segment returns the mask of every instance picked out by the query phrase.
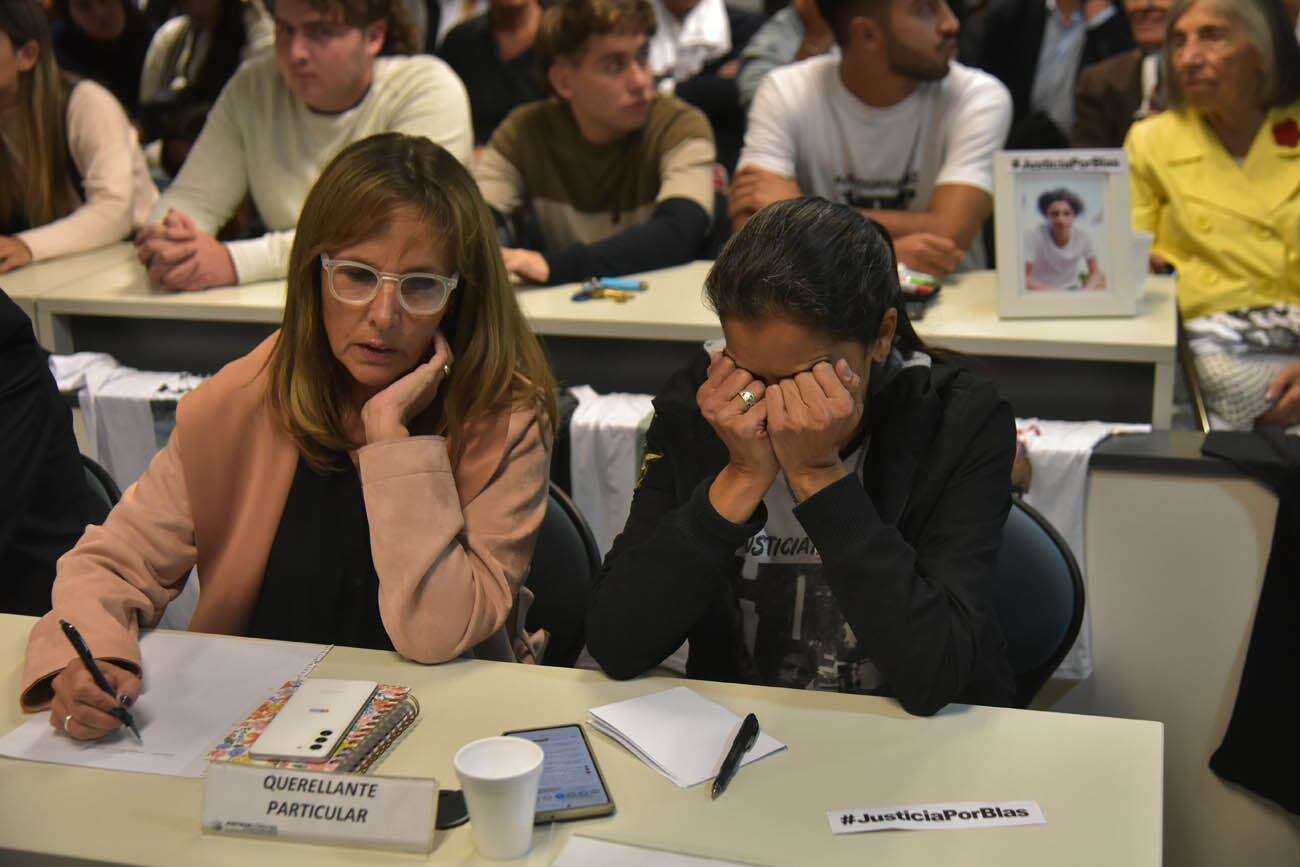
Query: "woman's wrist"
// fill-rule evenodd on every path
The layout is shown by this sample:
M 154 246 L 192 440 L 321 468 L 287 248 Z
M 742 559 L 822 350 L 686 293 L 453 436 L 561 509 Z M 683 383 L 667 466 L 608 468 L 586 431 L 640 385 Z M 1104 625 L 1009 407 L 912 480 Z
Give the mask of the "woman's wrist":
M 762 501 L 775 476 L 768 477 L 729 463 L 717 476 L 709 489 L 709 502 L 716 513 L 733 524 L 744 524 L 750 519 Z
M 787 473 L 787 479 L 790 484 L 791 490 L 798 501 L 803 502 L 827 487 L 843 478 L 848 472 L 847 468 L 837 459 L 834 464 L 816 467 L 806 468 L 793 472 Z

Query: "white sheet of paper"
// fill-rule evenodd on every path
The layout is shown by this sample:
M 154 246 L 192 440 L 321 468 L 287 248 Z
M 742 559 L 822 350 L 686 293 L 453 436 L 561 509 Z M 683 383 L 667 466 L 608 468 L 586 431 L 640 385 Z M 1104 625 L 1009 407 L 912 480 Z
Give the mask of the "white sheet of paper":
M 131 711 L 143 740 L 143 745 L 123 728 L 96 742 L 75 741 L 50 726 L 48 711 L 34 714 L 18 728 L 0 738 L 0 755 L 21 759 L 117 770 L 199 777 L 206 766 L 205 757 L 239 722 L 287 681 L 308 673 L 329 649 L 328 645 L 259 641 L 196 633 L 157 631 L 144 634 L 140 643 L 145 690 Z
M 590 709 L 592 727 L 616 739 L 649 765 L 684 789 L 715 777 L 741 723 L 741 717 L 724 707 L 699 695 L 688 687 L 678 687 L 670 690 Z M 741 761 L 744 766 L 786 748 L 784 744 L 761 731 L 758 740 Z
M 582 836 L 574 835 L 567 842 L 553 863 L 553 867 L 747 867 L 744 863 L 701 856 L 697 856 Z

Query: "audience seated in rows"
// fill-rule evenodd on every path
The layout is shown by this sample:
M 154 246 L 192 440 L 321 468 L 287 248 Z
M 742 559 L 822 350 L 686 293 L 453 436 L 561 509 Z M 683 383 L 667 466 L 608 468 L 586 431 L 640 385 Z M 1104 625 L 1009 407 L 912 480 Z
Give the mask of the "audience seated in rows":
M 533 48 L 541 23 L 542 7 L 538 0 L 492 0 L 488 12 L 456 26 L 448 34 L 438 52 L 465 84 L 469 96 L 476 146 L 486 145 L 493 132 L 510 111 L 521 104 L 546 97 Z
M 743 140 L 745 114 L 740 102 L 736 79 L 741 51 L 763 23 L 762 16 L 727 5 L 721 0 L 652 0 L 656 19 L 656 29 L 650 40 L 649 63 L 659 89 L 675 95 L 703 111 L 713 127 L 719 163 L 729 172 L 734 171 Z
M 108 89 L 132 117 L 136 115 L 142 71 L 153 31 L 132 0 L 54 0 L 54 9 L 58 19 L 52 26 L 53 46 L 60 66 L 66 71 L 97 81 Z
M 1136 47 L 1085 67 L 1079 74 L 1075 95 L 1075 110 L 1071 146 L 1078 148 L 1112 148 L 1121 146 L 1129 128 L 1134 120 L 1150 116 L 1162 110 L 1165 98 L 1160 79 L 1160 60 L 1170 0 L 1124 0 Z
M 1169 11 L 1163 63 L 1170 110 L 1132 125 L 1125 144 L 1131 164 L 1134 227 L 1155 234 L 1151 265 L 1159 270 L 1171 265 L 1178 272 L 1178 299 L 1207 407 L 1228 426 L 1293 425 L 1300 421 L 1300 204 L 1300 48 L 1280 0 L 1175 0 Z
M 544 284 L 629 273 L 680 264 L 697 257 L 708 234 L 714 205 L 714 145 L 708 119 L 697 109 L 672 96 L 655 93 L 647 59 L 648 40 L 656 25 L 649 0 L 560 0 L 545 12 L 536 48 L 554 98 L 519 107 L 498 128 L 474 171 L 485 199 L 506 226 L 513 246 L 503 249 L 507 268 L 525 281 Z
M 39 616 L 48 611 L 57 560 L 73 547 L 88 523 L 102 523 L 107 509 L 90 495 L 74 434 L 70 409 L 59 393 L 48 366 L 46 352 L 37 344 L 30 319 L 4 292 L 0 290 L 0 484 L 5 500 L 0 516 L 0 612 Z
M 835 50 L 834 34 L 821 16 L 814 0 L 794 0 L 789 5 L 779 10 L 768 19 L 744 48 L 740 56 L 741 68 L 736 78 L 742 107 L 747 111 L 751 105 L 758 87 L 765 76 L 775 68 Z
M 139 120 L 144 142 L 158 142 L 157 153 L 150 156 L 152 166 L 161 167 L 166 178 L 176 175 L 213 104 L 242 61 L 269 52 L 273 39 L 271 20 L 258 0 L 179 0 L 181 14 L 167 20 L 155 33 L 147 54 L 139 86 L 140 100 Z
M 818 57 L 772 71 L 760 86 L 749 116 L 745 147 L 731 191 L 730 211 L 735 227 L 742 226 L 754 212 L 775 201 L 810 193 L 850 205 L 886 226 L 893 237 L 897 258 L 909 267 L 940 277 L 962 264 L 979 268 L 985 257 L 977 235 L 992 209 L 993 155 L 1004 143 L 1011 118 L 1011 101 L 1004 86 L 987 73 L 953 64 L 959 24 L 946 4 L 932 0 L 819 0 L 820 11 L 835 32 L 842 55 Z
M 59 563 L 52 611 L 34 625 L 28 644 L 21 699 L 28 711 L 51 707 L 51 722 L 75 739 L 97 738 L 116 728 L 114 698 L 97 691 L 58 628 L 59 617 L 75 622 L 102 660 L 116 697 L 140 691 L 139 630 L 157 623 L 196 565 L 203 585 L 189 628 L 200 631 L 393 650 L 419 663 L 443 662 L 465 654 L 501 660 L 533 660 L 541 647 L 522 632 L 516 606 L 547 504 L 549 449 L 555 422 L 554 384 L 540 345 L 523 319 L 501 261 L 492 221 L 469 173 L 454 157 L 425 136 L 378 135 L 347 147 L 328 165 L 307 197 L 291 257 L 282 330 L 181 399 L 171 440 L 99 527 L 92 527 Z
M 990 590 L 1003 526 L 1011 504 L 1009 481 L 1015 445 L 1013 412 L 990 383 L 918 339 L 901 303 L 899 278 L 887 238 L 877 226 L 845 205 L 807 198 L 777 203 L 757 213 L 727 244 L 706 279 L 705 292 L 721 323 L 726 345 L 672 377 L 655 400 L 641 476 L 625 526 L 602 565 L 590 602 L 586 632 L 590 652 L 608 674 L 631 678 L 656 666 L 689 640 L 688 676 L 704 679 L 896 696 L 909 713 L 930 714 L 952 701 L 1006 705 L 1014 693 L 1011 670 Z
M 443 61 L 428 56 L 402 57 L 416 46 L 401 14 L 401 0 L 276 0 L 272 9 L 276 31 L 275 54 L 245 63 L 223 90 L 179 175 L 150 213 L 151 223 L 136 236 L 139 255 L 155 285 L 171 290 L 191 290 L 284 277 L 296 221 L 304 199 L 325 163 L 347 144 L 378 132 L 399 131 L 427 137 L 467 162 L 473 143 L 465 88 Z M 247 193 L 268 231 L 259 238 L 222 243 L 212 236 L 231 218 Z
M 0 273 L 37 261 L 118 242 L 143 223 L 159 194 L 149 176 L 134 127 L 115 98 L 96 82 L 63 75 L 55 60 L 45 13 L 33 0 L 5 0 L 0 6 Z
M 1011 91 L 1014 109 L 1013 121 L 1006 147 L 1011 149 L 1066 148 L 1073 125 L 1075 83 L 1080 68 L 1134 47 L 1126 16 L 1109 0 L 992 0 L 987 7 L 967 21 L 960 56 L 964 62 L 996 75 Z

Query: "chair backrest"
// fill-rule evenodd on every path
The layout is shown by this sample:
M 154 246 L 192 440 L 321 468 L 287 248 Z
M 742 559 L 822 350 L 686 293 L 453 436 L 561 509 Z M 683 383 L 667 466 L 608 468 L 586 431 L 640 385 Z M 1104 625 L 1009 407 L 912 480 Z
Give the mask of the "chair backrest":
M 1043 516 L 1018 498 L 1013 498 L 1013 504 L 1004 527 L 994 582 L 995 605 L 1007 643 L 1009 656 L 1016 679 L 1018 705 L 1026 707 L 1060 664 L 1076 639 L 1082 622 L 1085 601 L 1084 588 L 1078 564 L 1065 541 Z
M 589 526 L 572 500 L 552 481 L 550 485 L 547 507 L 539 534 L 527 583 L 537 598 L 527 614 L 525 626 L 530 630 L 545 628 L 550 636 L 543 662 L 548 665 L 573 666 L 585 643 L 585 623 L 588 595 L 601 561 L 600 551 Z
M 121 491 L 112 477 L 104 468 L 91 458 L 82 453 L 81 458 L 86 484 L 96 502 L 104 506 L 105 515 L 115 506 L 121 497 Z

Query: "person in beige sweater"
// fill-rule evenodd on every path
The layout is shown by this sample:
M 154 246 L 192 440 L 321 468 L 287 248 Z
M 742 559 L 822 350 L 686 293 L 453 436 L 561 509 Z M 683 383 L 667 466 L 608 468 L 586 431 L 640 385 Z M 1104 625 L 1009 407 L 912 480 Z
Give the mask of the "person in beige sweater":
M 35 0 L 6 0 L 0 7 L 0 274 L 31 263 L 119 241 L 145 222 L 158 193 L 150 178 L 134 127 L 113 95 L 96 82 L 62 75 L 55 58 L 45 14 Z
M 141 690 L 138 630 L 155 625 L 195 564 L 202 589 L 190 630 L 390 649 L 418 662 L 435 663 L 466 655 L 505 660 L 534 660 L 541 646 L 520 633 L 523 585 L 547 501 L 549 452 L 556 417 L 552 375 L 511 291 L 489 213 L 467 171 L 451 154 L 426 139 L 391 132 L 352 144 L 328 165 L 307 198 L 291 253 L 283 328 L 251 353 L 226 367 L 179 403 L 176 432 L 101 527 L 92 526 L 58 566 L 51 613 L 36 623 L 29 638 L 21 701 L 28 711 L 49 707 L 51 724 L 77 739 L 97 738 L 116 728 L 113 706 L 132 702 Z M 60 617 L 78 626 L 115 688 L 116 698 L 98 690 L 58 628 Z

